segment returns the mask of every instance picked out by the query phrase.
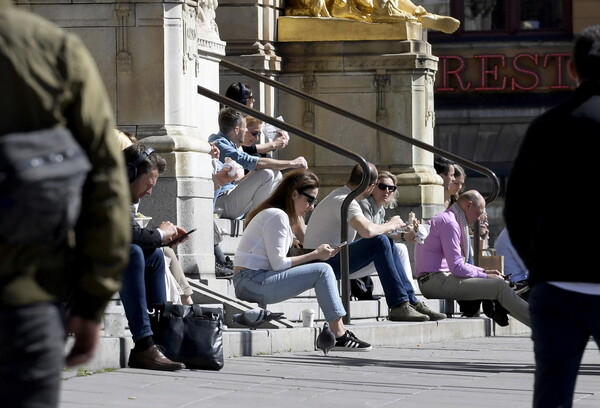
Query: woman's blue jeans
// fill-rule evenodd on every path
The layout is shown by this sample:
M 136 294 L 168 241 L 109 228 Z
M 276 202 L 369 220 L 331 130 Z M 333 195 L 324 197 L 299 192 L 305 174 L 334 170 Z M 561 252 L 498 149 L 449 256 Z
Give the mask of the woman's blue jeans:
M 346 315 L 338 290 L 335 274 L 328 264 L 321 262 L 316 262 L 293 267 L 282 271 L 245 269 L 236 274 L 233 278 L 236 296 L 242 300 L 263 304 L 269 304 L 278 303 L 294 297 L 307 290 L 314 288 L 320 306 L 327 321 L 331 321 Z
M 166 301 L 165 267 L 164 256 L 161 249 L 144 249 L 132 243 L 130 253 L 130 262 L 124 273 L 120 295 L 134 343 L 142 338 L 152 335 L 147 307 L 155 303 L 163 305 Z

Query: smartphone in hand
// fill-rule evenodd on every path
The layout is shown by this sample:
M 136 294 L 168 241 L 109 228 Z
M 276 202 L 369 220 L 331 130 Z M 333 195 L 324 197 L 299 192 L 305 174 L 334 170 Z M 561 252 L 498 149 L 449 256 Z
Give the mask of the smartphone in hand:
M 196 231 L 196 228 L 193 229 L 181 235 L 169 242 L 164 244 L 161 245 L 163 246 L 168 246 L 170 247 L 179 243 L 189 236 L 192 233 Z
M 338 245 L 339 246 L 334 247 L 335 249 L 339 249 L 346 245 L 347 245 L 347 241 L 343 241 L 343 242 Z

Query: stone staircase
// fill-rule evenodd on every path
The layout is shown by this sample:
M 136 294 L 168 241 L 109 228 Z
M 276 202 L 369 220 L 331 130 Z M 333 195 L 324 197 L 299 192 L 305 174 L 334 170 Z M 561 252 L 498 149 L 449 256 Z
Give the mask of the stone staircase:
M 294 298 L 281 303 L 265 305 L 267 309 L 274 312 L 283 312 L 285 319 L 261 326 L 258 330 L 250 330 L 239 326 L 230 319 L 232 315 L 248 309 L 263 306 L 236 299 L 231 279 L 211 279 L 199 281 L 196 277 L 188 277 L 194 292 L 192 296 L 195 303 L 224 308 L 225 313 L 224 352 L 226 357 L 246 355 L 269 354 L 285 351 L 303 351 L 314 350 L 314 343 L 324 320 L 313 290 L 307 291 Z M 415 281 L 414 286 L 418 297 L 432 309 L 450 314 L 453 318 L 437 322 L 412 323 L 406 322 L 392 322 L 387 320 L 387 308 L 381 283 L 375 274 L 374 278 L 374 294 L 382 297 L 378 300 L 362 301 L 351 301 L 350 307 L 351 321 L 350 329 L 360 338 L 370 342 L 375 346 L 386 346 L 397 347 L 410 344 L 433 342 L 451 338 L 485 337 L 500 334 L 521 334 L 530 332 L 528 328 L 512 318 L 508 327 L 498 327 L 489 318 L 460 318 L 452 312 L 457 309 L 455 302 L 449 303 L 444 300 L 422 298 Z M 88 370 L 125 367 L 133 344 L 120 300 L 116 295 L 105 312 L 104 325 L 99 350 L 95 358 L 83 367 Z M 219 219 L 218 224 L 225 238 L 221 244 L 224 254 L 232 256 L 241 238 L 242 230 L 240 223 L 229 220 Z M 302 327 L 302 311 L 306 309 L 314 309 L 315 327 Z

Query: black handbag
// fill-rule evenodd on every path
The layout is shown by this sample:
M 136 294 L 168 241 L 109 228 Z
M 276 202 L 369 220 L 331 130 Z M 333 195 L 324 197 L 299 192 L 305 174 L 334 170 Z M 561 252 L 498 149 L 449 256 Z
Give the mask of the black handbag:
M 197 304 L 189 305 L 174 304 L 170 301 L 165 304 L 155 304 L 149 312 L 154 342 L 163 347 L 165 356 L 174 361 L 185 363 L 187 368 L 218 370 L 222 369 L 224 365 L 223 350 L 223 308 L 207 308 Z

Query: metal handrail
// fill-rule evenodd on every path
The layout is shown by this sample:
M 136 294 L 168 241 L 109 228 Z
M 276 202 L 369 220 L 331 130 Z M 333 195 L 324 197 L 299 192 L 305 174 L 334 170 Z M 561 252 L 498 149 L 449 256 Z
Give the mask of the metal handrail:
M 263 83 L 282 90 L 303 100 L 312 102 L 316 105 L 410 144 L 451 160 L 488 177 L 491 183 L 492 191 L 485 199 L 487 204 L 493 202 L 499 194 L 499 181 L 496 175 L 490 169 L 434 146 L 407 136 L 345 110 L 337 107 L 296 89 L 233 63 L 221 58 L 220 65 Z M 347 216 L 347 210 L 351 201 L 366 189 L 370 175 L 368 166 L 362 157 L 339 146 L 262 113 L 211 91 L 198 85 L 198 93 L 252 115 L 268 123 L 298 135 L 330 150 L 340 149 L 354 155 L 354 159 L 363 167 L 363 178 L 359 187 L 351 192 L 342 203 L 341 220 L 345 220 Z M 342 279 L 342 300 L 347 313 L 344 319 L 344 323 L 350 323 L 349 254 L 347 245 L 341 248 L 340 258 L 340 264 Z M 341 222 L 341 242 L 347 237 L 347 222 Z M 475 228 L 476 247 L 479 243 L 479 228 Z
M 255 117 L 323 147 L 329 150 L 355 161 L 362 167 L 363 175 L 360 185 L 355 190 L 351 191 L 342 203 L 341 214 L 341 220 L 346 220 L 350 203 L 368 187 L 370 178 L 370 169 L 365 159 L 361 156 L 354 152 L 296 127 L 287 123 L 271 117 L 261 112 L 212 91 L 199 85 L 197 88 L 198 93 L 209 98 Z M 348 244 L 340 248 L 340 263 L 342 287 L 342 302 L 347 313 L 344 319 L 344 323 L 350 323 L 350 291 L 349 268 L 349 255 Z M 341 222 L 341 241 L 345 241 L 348 234 L 348 222 Z
M 492 190 L 490 194 L 486 199 L 486 203 L 490 203 L 497 198 L 499 191 L 499 182 L 497 176 L 490 169 L 451 153 L 416 139 L 407 136 L 345 110 L 284 84 L 266 77 L 226 60 L 220 60 L 223 66 L 266 84 L 285 91 L 304 100 L 307 100 L 319 106 L 379 131 L 385 133 L 410 144 L 454 161 L 488 177 L 492 185 Z

